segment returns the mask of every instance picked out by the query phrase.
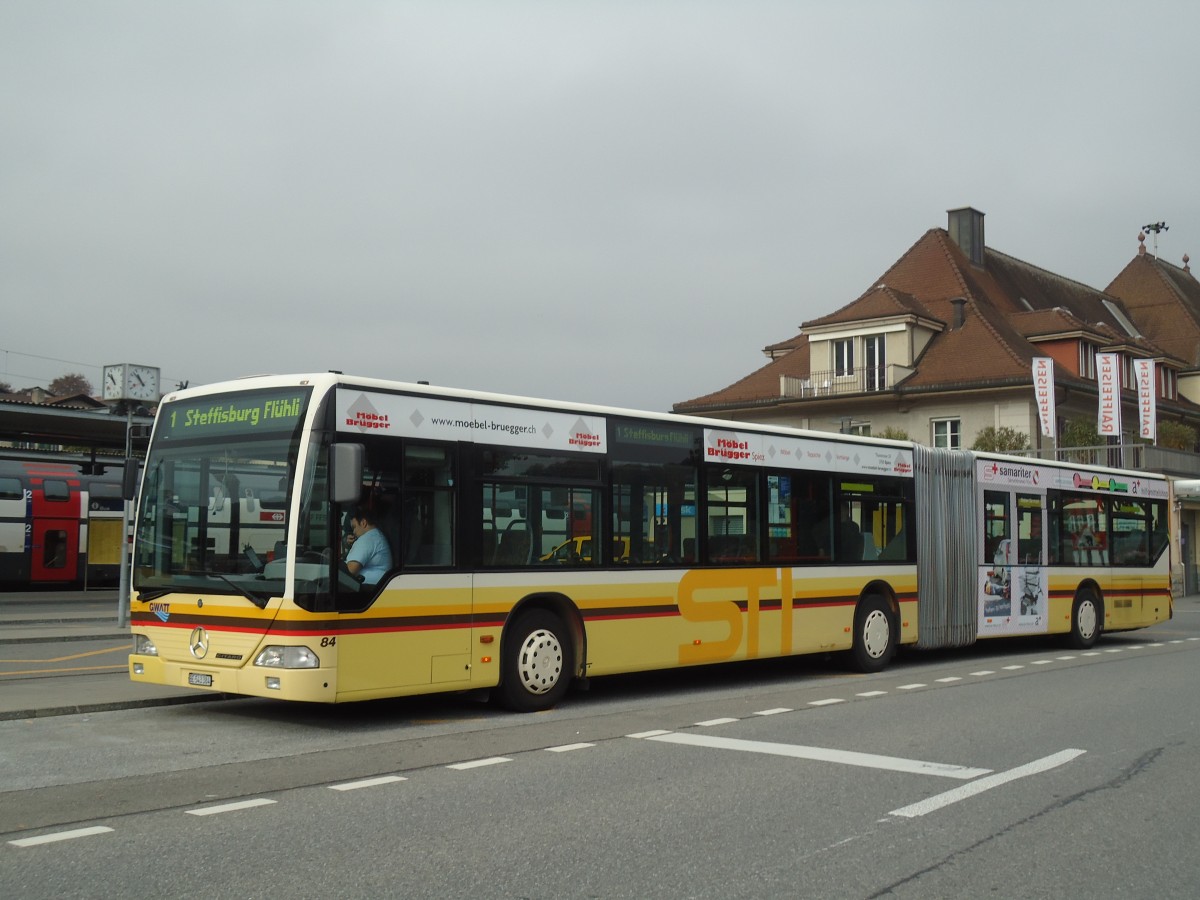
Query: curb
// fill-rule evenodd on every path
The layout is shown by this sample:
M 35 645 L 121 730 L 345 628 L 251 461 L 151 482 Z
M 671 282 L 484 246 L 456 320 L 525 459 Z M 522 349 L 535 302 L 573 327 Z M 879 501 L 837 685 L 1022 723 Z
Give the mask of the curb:
M 19 710 L 0 711 L 0 721 L 43 718 L 87 713 L 115 711 L 139 708 L 178 705 L 205 702 L 221 701 L 234 699 L 233 695 L 219 694 L 203 694 L 195 696 L 188 695 L 173 697 L 145 698 L 137 699 Z

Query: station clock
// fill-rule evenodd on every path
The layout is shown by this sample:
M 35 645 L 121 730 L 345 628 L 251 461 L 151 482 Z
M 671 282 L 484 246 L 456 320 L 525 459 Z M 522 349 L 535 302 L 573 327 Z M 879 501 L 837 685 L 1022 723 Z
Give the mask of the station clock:
M 138 400 L 146 402 L 156 402 L 160 396 L 160 370 L 156 367 L 125 363 L 105 366 L 102 375 L 103 380 L 101 396 L 105 400 Z

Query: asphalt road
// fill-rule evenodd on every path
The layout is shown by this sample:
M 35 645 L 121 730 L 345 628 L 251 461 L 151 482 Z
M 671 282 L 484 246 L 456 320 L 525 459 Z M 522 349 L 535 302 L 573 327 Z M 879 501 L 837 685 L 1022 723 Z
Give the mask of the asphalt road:
M 1192 897 L 1200 880 L 1194 813 L 1200 793 L 1191 775 L 1200 742 L 1200 698 L 1194 675 L 1200 656 L 1200 609 L 1191 606 L 1152 630 L 1108 637 L 1090 654 L 1045 641 L 993 643 L 951 653 L 911 654 L 880 676 L 852 676 L 822 660 L 775 662 L 598 681 L 554 711 L 521 717 L 461 696 L 330 707 L 304 707 L 240 700 L 0 723 L 0 881 L 7 895 L 21 898 L 200 894 L 207 897 L 445 896 L 552 897 Z

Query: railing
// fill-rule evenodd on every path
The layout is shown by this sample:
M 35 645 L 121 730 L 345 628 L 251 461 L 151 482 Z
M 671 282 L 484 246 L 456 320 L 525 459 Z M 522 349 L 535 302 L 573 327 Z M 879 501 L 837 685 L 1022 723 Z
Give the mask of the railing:
M 807 378 L 780 376 L 780 396 L 792 398 L 819 397 L 878 392 L 892 390 L 896 385 L 913 372 L 913 368 L 897 365 L 858 367 L 848 372 L 833 370 L 811 372 Z

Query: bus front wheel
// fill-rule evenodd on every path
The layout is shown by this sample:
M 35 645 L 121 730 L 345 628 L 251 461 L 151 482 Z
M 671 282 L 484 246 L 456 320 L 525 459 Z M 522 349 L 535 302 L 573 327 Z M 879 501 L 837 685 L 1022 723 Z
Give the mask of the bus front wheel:
M 890 605 L 879 595 L 866 597 L 855 614 L 854 639 L 851 656 L 855 668 L 864 673 L 878 672 L 885 668 L 895 654 L 897 635 Z
M 549 709 L 560 701 L 569 687 L 571 667 L 571 654 L 566 627 L 560 618 L 545 610 L 534 610 L 519 616 L 509 628 L 509 633 L 505 638 L 499 699 L 509 709 L 523 712 Z
M 1100 636 L 1103 625 L 1103 614 L 1100 602 L 1092 590 L 1084 590 L 1077 595 L 1074 601 L 1071 616 L 1071 628 L 1069 640 L 1071 646 L 1076 649 L 1088 649 L 1095 645 Z

